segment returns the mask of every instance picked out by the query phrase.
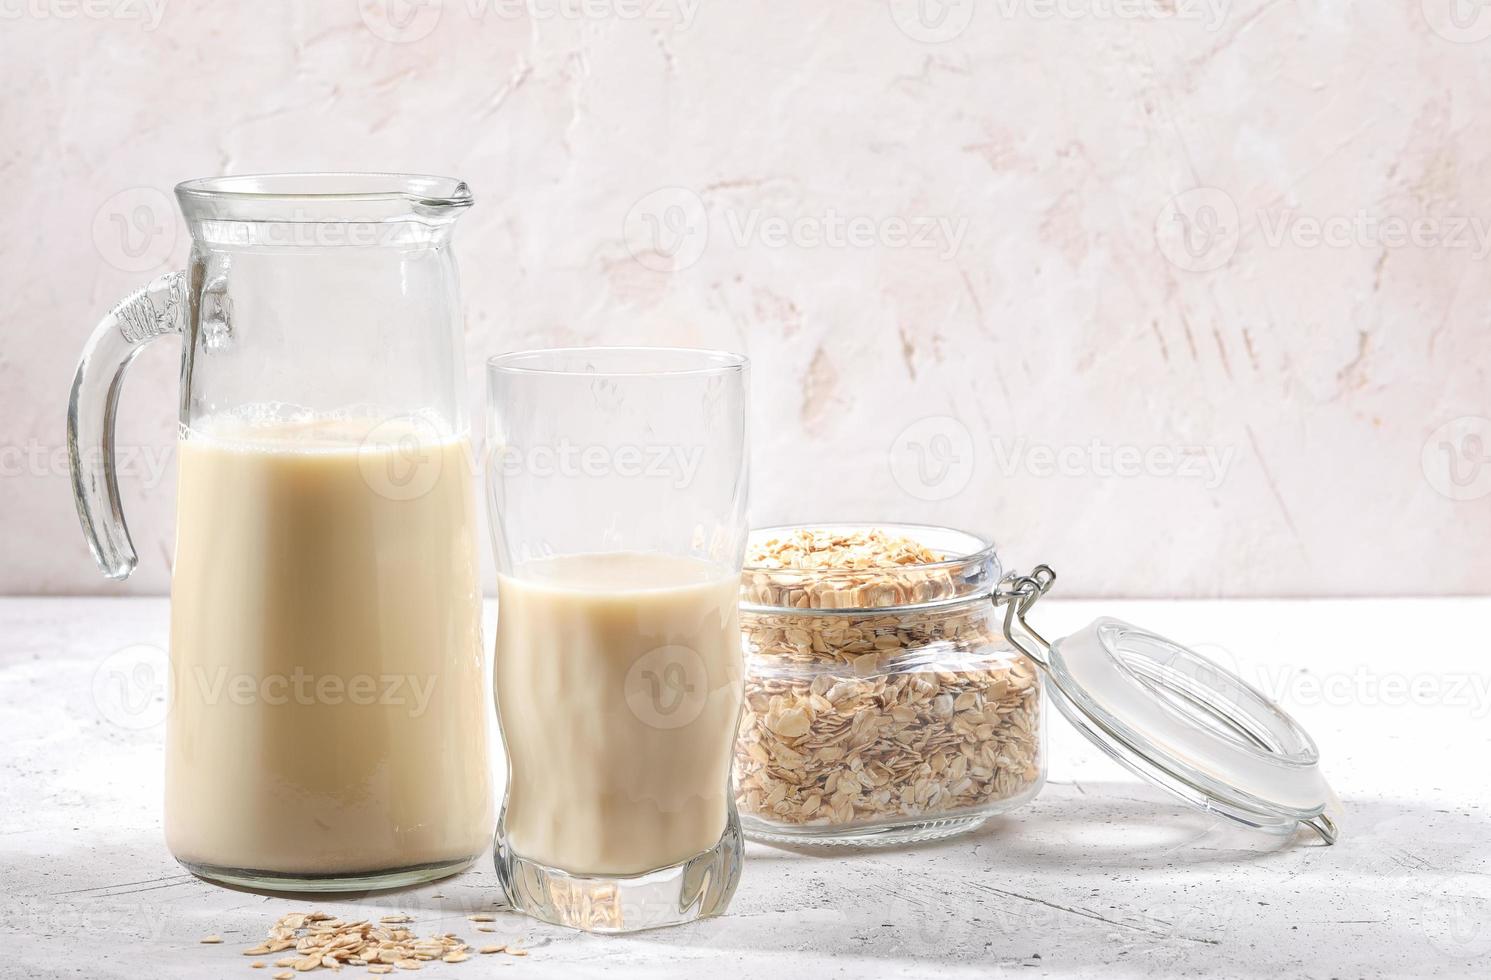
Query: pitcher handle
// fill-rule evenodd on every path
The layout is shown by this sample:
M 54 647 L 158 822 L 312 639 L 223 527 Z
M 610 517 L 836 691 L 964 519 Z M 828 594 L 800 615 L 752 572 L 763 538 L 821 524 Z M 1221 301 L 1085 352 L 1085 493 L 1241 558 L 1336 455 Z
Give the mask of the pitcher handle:
M 146 345 L 159 337 L 184 332 L 187 313 L 186 273 L 178 271 L 160 276 L 119 303 L 98 323 L 82 354 L 71 389 L 67 418 L 67 444 L 74 496 L 82 528 L 94 558 L 106 576 L 116 580 L 126 579 L 137 565 L 137 556 L 122 513 L 114 454 L 116 417 L 124 370 Z

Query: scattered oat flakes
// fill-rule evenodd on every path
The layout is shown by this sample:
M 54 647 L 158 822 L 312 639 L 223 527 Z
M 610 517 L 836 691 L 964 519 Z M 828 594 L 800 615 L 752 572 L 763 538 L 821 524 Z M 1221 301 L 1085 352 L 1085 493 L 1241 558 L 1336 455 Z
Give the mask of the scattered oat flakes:
M 495 916 L 485 913 L 478 913 L 467 916 L 469 921 L 480 923 L 490 923 L 496 921 Z
M 402 914 L 386 916 L 376 925 L 367 920 L 346 921 L 320 911 L 285 915 L 269 929 L 267 939 L 244 955 L 284 951 L 290 954 L 275 961 L 275 967 L 290 968 L 274 976 L 281 979 L 320 969 L 339 971 L 346 966 L 364 966 L 373 974 L 390 974 L 396 967 L 406 970 L 420 970 L 424 962 L 437 961 L 459 963 L 470 957 L 470 947 L 452 932 L 423 938 L 416 937 L 405 925 L 412 918 Z M 263 968 L 263 962 L 255 962 L 254 968 Z
M 199 940 L 199 944 L 221 944 L 223 941 L 221 937 L 214 934 L 205 937 Z
M 492 954 L 502 952 L 507 949 L 505 945 L 485 945 L 480 948 L 478 952 L 481 954 Z

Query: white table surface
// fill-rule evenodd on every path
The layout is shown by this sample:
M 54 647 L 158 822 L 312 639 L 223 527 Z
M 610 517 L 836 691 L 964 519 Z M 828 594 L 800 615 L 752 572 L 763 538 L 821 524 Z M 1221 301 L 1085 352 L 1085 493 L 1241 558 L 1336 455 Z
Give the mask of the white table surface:
M 1325 848 L 1302 834 L 1287 844 L 1242 833 L 1169 801 L 1106 759 L 1052 714 L 1048 786 L 1034 803 L 965 837 L 902 850 L 809 852 L 750 845 L 743 879 L 728 916 L 689 926 L 621 937 L 585 936 L 499 911 L 495 936 L 478 935 L 464 917 L 500 899 L 489 859 L 457 878 L 408 891 L 349 901 L 290 899 L 223 889 L 186 875 L 166 851 L 161 834 L 162 726 L 111 722 L 91 692 L 99 670 L 130 661 L 134 645 L 166 646 L 165 600 L 0 598 L 0 978 L 268 977 L 238 954 L 284 912 L 318 906 L 348 918 L 407 911 L 419 932 L 454 930 L 469 940 L 515 942 L 532 950 L 527 958 L 492 956 L 423 969 L 421 977 L 539 976 L 778 977 L 1173 975 L 1265 977 L 1459 976 L 1491 974 L 1491 663 L 1486 635 L 1491 599 L 1201 602 L 1044 602 L 1032 618 L 1051 635 L 1072 630 L 1102 611 L 1220 654 L 1286 706 L 1314 735 L 1346 812 L 1341 843 Z M 198 944 L 209 933 L 225 938 L 219 947 Z

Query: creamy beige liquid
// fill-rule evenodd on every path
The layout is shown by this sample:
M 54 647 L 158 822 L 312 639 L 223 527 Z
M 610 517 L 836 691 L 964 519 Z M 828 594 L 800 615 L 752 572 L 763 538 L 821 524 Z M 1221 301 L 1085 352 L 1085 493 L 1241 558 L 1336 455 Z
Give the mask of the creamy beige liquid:
M 726 827 L 732 747 L 742 699 L 742 651 L 737 619 L 738 575 L 689 558 L 621 553 L 572 556 L 527 563 L 499 581 L 499 618 L 495 678 L 496 697 L 510 768 L 504 823 L 507 845 L 524 858 L 576 873 L 630 875 L 674 865 L 715 846 Z
M 188 863 L 293 874 L 356 874 L 468 859 L 485 849 L 493 821 L 486 734 L 475 517 L 468 440 L 431 440 L 384 425 L 373 431 L 375 444 L 359 446 L 373 427 L 366 421 L 253 424 L 210 418 L 180 442 L 177 542 L 171 606 L 172 708 L 167 725 L 166 834 L 172 853 Z

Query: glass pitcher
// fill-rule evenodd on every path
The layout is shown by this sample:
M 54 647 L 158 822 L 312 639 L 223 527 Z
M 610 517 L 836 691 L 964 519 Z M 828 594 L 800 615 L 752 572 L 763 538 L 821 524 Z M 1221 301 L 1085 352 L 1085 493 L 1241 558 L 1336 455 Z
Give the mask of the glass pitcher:
M 123 580 L 137 563 L 121 510 L 112 453 L 118 393 L 124 370 L 144 345 L 167 335 L 182 337 L 178 458 L 179 488 L 170 634 L 172 697 L 167 723 L 165 832 L 172 854 L 193 873 L 230 884 L 300 891 L 399 887 L 460 871 L 484 850 L 494 824 L 488 758 L 474 493 L 456 266 L 449 246 L 455 221 L 473 201 L 466 184 L 454 179 L 397 175 L 309 174 L 195 179 L 175 188 L 193 243 L 188 270 L 163 275 L 123 301 L 101 322 L 85 348 L 71 392 L 67 430 L 74 490 L 84 533 L 105 575 Z

